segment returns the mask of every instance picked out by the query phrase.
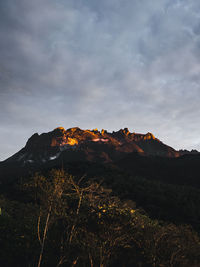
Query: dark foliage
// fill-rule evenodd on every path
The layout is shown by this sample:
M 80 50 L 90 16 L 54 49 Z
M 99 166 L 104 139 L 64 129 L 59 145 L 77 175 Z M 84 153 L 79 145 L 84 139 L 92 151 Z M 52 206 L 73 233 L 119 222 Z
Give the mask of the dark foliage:
M 192 220 L 199 221 L 198 197 L 198 189 L 154 182 L 147 179 L 127 176 L 122 177 L 122 173 L 112 170 L 107 172 L 103 169 L 95 179 L 79 176 L 74 177 L 61 170 L 54 170 L 44 175 L 37 174 L 24 180 L 19 181 L 17 186 L 13 187 L 15 194 L 11 197 L 9 193 L 2 195 L 0 202 L 1 211 L 0 220 L 0 244 L 1 248 L 0 255 L 0 266 L 102 266 L 132 266 L 141 267 L 145 266 L 160 267 L 197 267 L 200 261 L 200 240 L 198 235 L 191 226 L 184 225 Z M 154 216 L 154 220 L 150 218 L 146 212 Z M 138 208 L 140 205 L 143 209 Z

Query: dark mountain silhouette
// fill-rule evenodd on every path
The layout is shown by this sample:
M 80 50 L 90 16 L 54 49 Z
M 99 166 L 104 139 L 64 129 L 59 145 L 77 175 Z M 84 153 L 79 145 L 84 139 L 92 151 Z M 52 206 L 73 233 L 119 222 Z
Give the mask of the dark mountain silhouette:
M 152 155 L 168 157 L 176 157 L 180 156 L 179 152 L 164 144 L 150 133 L 142 134 L 130 133 L 127 128 L 119 130 L 120 131 L 110 133 L 103 130 L 101 132 L 96 129 L 94 130 L 82 130 L 79 128 L 71 128 L 67 130 L 61 127 L 60 127 L 50 132 L 39 135 L 36 133 L 29 139 L 25 147 L 7 160 L 7 162 L 16 161 L 23 165 L 30 163 L 34 164 L 37 163 L 44 163 L 48 161 L 54 160 L 64 153 L 65 153 L 65 157 L 73 158 L 73 154 L 76 154 L 77 159 L 85 159 L 91 161 L 98 161 L 111 162 L 122 157 L 122 154 L 136 152 L 147 156 Z
M 164 144 L 150 133 L 144 134 L 130 133 L 127 128 L 111 133 L 104 130 L 82 130 L 78 128 L 65 129 L 60 127 L 48 133 L 35 134 L 28 140 L 24 148 L 6 160 L 0 163 L 0 191 L 2 216 L 1 225 L 3 240 L 2 245 L 1 266 L 12 266 L 17 262 L 28 266 L 30 261 L 35 262 L 34 253 L 38 256 L 40 251 L 36 231 L 42 222 L 47 222 L 53 207 L 51 223 L 49 226 L 45 252 L 44 266 L 50 266 L 63 246 L 63 240 L 67 239 L 66 229 L 70 229 L 69 237 L 76 222 L 76 231 L 80 230 L 74 237 L 74 244 L 69 255 L 77 254 L 82 256 L 88 266 L 88 257 L 85 258 L 85 252 L 88 248 L 98 253 L 99 236 L 104 235 L 110 229 L 109 236 L 114 237 L 117 230 L 117 239 L 124 241 L 128 237 L 134 237 L 127 247 L 117 247 L 110 266 L 118 266 L 117 261 L 121 265 L 122 259 L 136 262 L 123 266 L 157 266 L 154 260 L 152 264 L 148 264 L 155 249 L 154 240 L 156 244 L 156 254 L 159 248 L 161 252 L 159 260 L 165 264 L 161 266 L 170 266 L 165 260 L 169 258 L 170 265 L 173 255 L 182 249 L 181 260 L 177 266 L 198 266 L 193 264 L 193 259 L 198 262 L 197 256 L 199 255 L 200 211 L 199 207 L 200 197 L 200 152 L 183 150 L 178 151 Z M 120 205 L 121 210 L 113 210 L 111 200 Z M 78 207 L 83 194 L 87 193 L 88 197 L 84 196 L 80 211 Z M 97 191 L 87 191 L 88 190 L 100 189 L 100 195 L 96 196 Z M 121 225 L 126 231 L 126 237 L 121 230 Z M 70 194 L 64 191 L 65 188 L 72 190 Z M 13 257 L 12 264 L 5 265 Z M 130 220 L 131 226 L 136 228 L 126 227 Z M 132 223 L 132 218 L 137 219 L 136 223 Z M 67 254 L 70 247 L 66 244 Z M 72 213 L 76 216 L 72 221 Z M 134 240 L 137 235 L 139 242 Z M 83 233 L 87 235 L 83 240 Z M 87 238 L 94 235 L 94 239 Z M 80 253 L 80 248 L 85 250 Z M 71 221 L 73 227 L 69 227 Z M 35 242 L 35 246 L 29 246 Z M 166 251 L 170 251 L 169 257 Z M 189 252 L 186 253 L 186 246 Z M 174 245 L 174 250 L 170 248 Z M 166 254 L 166 259 L 162 257 Z M 87 202 L 90 198 L 91 203 Z
M 200 182 L 198 177 L 200 160 L 200 154 L 196 151 L 189 152 L 184 150 L 178 151 L 163 143 L 152 134 L 150 133 L 145 134 L 131 133 L 127 128 L 111 133 L 104 130 L 98 131 L 97 129 L 91 130 L 83 130 L 77 127 L 66 130 L 61 126 L 48 133 L 44 133 L 40 135 L 36 133 L 29 138 L 24 148 L 6 160 L 0 163 L 0 177 L 2 183 L 10 183 L 18 178 L 31 174 L 39 170 L 47 170 L 53 168 L 71 168 L 75 170 L 79 170 L 81 165 L 85 173 L 93 169 L 96 176 L 96 170 L 102 168 L 96 166 L 104 166 L 126 172 L 132 175 L 142 176 L 157 180 L 178 184 L 183 184 L 199 186 Z

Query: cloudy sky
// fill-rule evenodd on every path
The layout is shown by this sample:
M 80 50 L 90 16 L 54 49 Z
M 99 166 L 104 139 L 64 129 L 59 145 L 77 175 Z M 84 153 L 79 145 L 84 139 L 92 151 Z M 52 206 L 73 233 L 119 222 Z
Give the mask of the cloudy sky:
M 145 133 L 149 131 L 164 142 L 176 148 L 200 149 L 200 1 L 193 0 L 61 0 L 0 0 L 0 161 L 6 158 L 24 146 L 28 138 L 35 132 L 41 133 L 49 131 L 59 126 L 67 128 L 78 126 L 84 129 L 103 128 L 111 131 L 126 127 L 131 131 Z

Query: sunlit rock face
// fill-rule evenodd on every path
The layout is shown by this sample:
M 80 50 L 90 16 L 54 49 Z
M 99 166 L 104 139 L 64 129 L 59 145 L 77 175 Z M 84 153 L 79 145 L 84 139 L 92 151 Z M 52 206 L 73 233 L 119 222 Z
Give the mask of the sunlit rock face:
M 67 144 L 73 146 L 78 144 L 78 140 L 77 139 L 68 137 L 67 140 Z
M 157 139 L 155 137 L 152 133 L 142 134 L 131 133 L 128 129 L 129 128 L 120 129 L 119 131 L 110 133 L 104 130 L 98 131 L 98 129 L 88 130 L 83 130 L 77 127 L 66 130 L 62 127 L 58 127 L 53 131 L 48 134 L 52 135 L 52 139 L 51 144 L 52 147 L 71 145 L 69 146 L 80 145 L 86 142 L 107 142 L 115 146 L 123 145 L 141 141 L 154 140 L 160 143 L 161 142 Z M 140 151 L 141 153 L 141 148 Z
M 144 136 L 144 140 L 152 140 L 150 139 L 155 140 L 156 139 L 154 135 L 152 133 L 148 133 Z
M 77 127 L 66 129 L 62 127 L 57 127 L 51 132 L 40 134 L 34 134 L 27 142 L 26 146 L 12 157 L 11 158 L 24 163 L 44 162 L 51 161 L 58 159 L 62 154 L 70 160 L 73 156 L 73 160 L 79 159 L 81 154 L 81 160 L 85 159 L 91 161 L 97 161 L 114 162 L 128 153 L 137 153 L 143 155 L 151 156 L 174 157 L 178 157 L 180 154 L 172 148 L 164 144 L 151 133 L 144 134 L 132 133 L 127 128 L 121 129 L 118 131 L 108 132 L 102 128 L 101 132 L 97 129 L 89 130 L 83 130 Z
M 58 127 L 51 132 L 44 134 L 39 135 L 35 134 L 31 137 L 27 143 L 28 144 L 33 142 L 35 146 L 43 147 L 43 145 L 60 149 L 59 148 L 63 147 L 68 150 L 71 147 L 75 147 L 79 148 L 89 146 L 87 147 L 95 146 L 91 143 L 100 144 L 105 144 L 115 150 L 125 152 L 131 152 L 146 153 L 150 155 L 157 155 L 164 156 L 175 157 L 179 155 L 177 151 L 170 147 L 165 145 L 151 133 L 148 132 L 147 134 L 131 133 L 128 128 L 121 129 L 118 131 L 110 133 L 103 129 L 100 132 L 98 129 L 88 130 L 83 130 L 77 127 L 71 128 L 66 130 L 62 127 Z

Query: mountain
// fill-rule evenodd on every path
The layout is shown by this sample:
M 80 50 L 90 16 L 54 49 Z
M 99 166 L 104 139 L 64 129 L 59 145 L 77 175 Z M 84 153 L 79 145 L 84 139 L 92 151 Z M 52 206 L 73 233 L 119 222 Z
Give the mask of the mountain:
M 151 133 L 143 134 L 131 133 L 127 128 L 114 132 L 110 133 L 105 130 L 98 131 L 97 129 L 91 130 L 83 130 L 77 127 L 66 130 L 62 127 L 59 127 L 50 132 L 39 135 L 36 133 L 28 140 L 24 148 L 7 160 L 7 162 L 12 162 L 17 161 L 20 165 L 45 163 L 56 159 L 63 155 L 70 160 L 74 158 L 83 160 L 94 161 L 113 162 L 128 153 L 136 152 L 142 155 L 150 155 L 166 157 L 176 157 L 180 156 L 180 153 L 172 148 L 164 144 Z
M 117 255 L 126 260 L 136 259 L 138 263 L 124 264 L 124 266 L 156 266 L 155 261 L 149 265 L 149 261 L 152 257 L 152 251 L 159 252 L 163 263 L 158 266 L 169 266 L 174 255 L 182 249 L 180 256 L 181 262 L 176 266 L 197 266 L 192 263 L 190 259 L 200 258 L 199 241 L 198 236 L 200 232 L 200 210 L 199 206 L 200 198 L 200 154 L 196 151 L 176 150 L 164 144 L 151 133 L 144 134 L 130 133 L 127 128 L 111 133 L 104 130 L 83 130 L 77 127 L 66 130 L 60 126 L 49 133 L 35 134 L 29 138 L 24 148 L 0 164 L 0 214 L 2 234 L 2 253 L 0 259 L 1 266 L 35 266 L 35 256 L 39 257 L 40 249 L 37 237 L 44 223 L 50 215 L 50 221 L 45 251 L 44 266 L 56 266 L 57 262 L 52 265 L 53 260 L 57 260 L 57 255 L 63 246 L 63 240 L 68 240 L 76 223 L 76 232 L 73 239 L 73 248 L 67 258 L 71 260 L 73 254 L 81 255 L 86 262 L 85 267 L 90 265 L 85 256 L 86 250 L 99 251 L 99 238 L 103 237 L 103 245 L 114 236 L 123 243 L 129 237 L 133 237 L 130 244 L 122 249 L 117 245 L 111 266 L 118 266 L 117 262 L 123 262 L 115 257 Z M 122 208 L 114 210 L 111 200 Z M 169 261 L 163 260 L 163 255 L 167 255 Z M 131 228 L 127 224 L 130 220 L 132 226 L 137 228 Z M 99 189 L 100 195 L 96 194 L 95 188 Z M 124 227 L 126 235 L 120 231 Z M 6 264 L 10 259 L 13 259 L 12 263 Z M 70 246 L 66 245 L 67 254 Z M 29 257 L 34 264 L 29 264 Z M 190 260 L 184 264 L 186 257 Z M 186 254 L 186 246 L 190 250 Z M 134 241 L 137 235 L 139 241 Z M 80 248 L 85 250 L 80 254 Z M 132 218 L 137 219 L 133 224 Z M 137 259 L 132 255 L 139 255 Z M 184 229 L 182 225 L 188 224 Z M 166 251 L 171 253 L 168 257 Z M 86 237 L 82 238 L 84 232 Z M 73 213 L 77 217 L 72 217 Z M 69 233 L 65 231 L 69 228 Z
M 181 155 L 191 154 L 195 155 L 199 154 L 199 151 L 193 149 L 190 151 L 189 151 L 185 149 L 184 150 L 182 149 L 178 151 L 181 157 Z
M 92 175 L 97 175 L 101 173 L 104 168 L 116 169 L 135 176 L 147 177 L 151 179 L 177 184 L 200 186 L 199 174 L 200 154 L 195 151 L 190 152 L 185 150 L 177 151 L 171 147 L 163 143 L 151 133 L 143 134 L 129 132 L 127 128 L 111 133 L 105 130 L 98 131 L 97 129 L 91 130 L 83 130 L 77 127 L 65 130 L 63 127 L 59 127 L 50 132 L 41 134 L 36 133 L 31 136 L 24 147 L 18 152 L 6 160 L 0 163 L 0 183 L 12 184 L 17 179 L 24 176 L 31 175 L 37 171 L 49 170 L 53 168 L 63 168 L 69 171 L 73 170 L 77 174 L 89 173 Z

